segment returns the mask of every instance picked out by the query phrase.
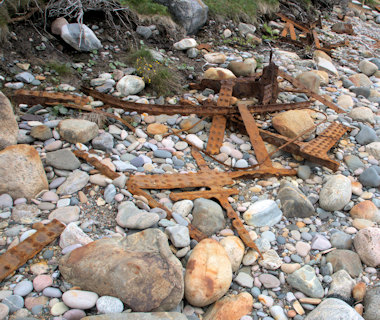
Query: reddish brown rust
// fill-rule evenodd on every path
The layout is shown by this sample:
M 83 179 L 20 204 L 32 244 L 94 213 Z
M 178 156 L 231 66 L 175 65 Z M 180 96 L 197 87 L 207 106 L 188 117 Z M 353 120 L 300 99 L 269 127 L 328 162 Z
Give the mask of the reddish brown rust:
M 310 96 L 319 101 L 331 109 L 332 109 L 338 113 L 343 113 L 347 111 L 345 110 L 340 108 L 336 105 L 323 97 L 315 93 L 307 88 L 298 80 L 294 78 L 286 73 L 282 71 L 279 71 L 279 75 L 296 87 L 300 88 L 303 90 L 305 90 L 306 94 Z
M 280 41 L 284 41 L 295 45 L 299 47 L 303 47 L 306 45 L 312 45 L 314 44 L 317 49 L 327 52 L 337 47 L 347 45 L 347 42 L 342 42 L 333 44 L 329 44 L 323 41 L 319 40 L 318 35 L 315 29 L 317 27 L 322 28 L 321 17 L 317 20 L 308 24 L 308 25 L 295 21 L 284 15 L 280 13 L 277 13 L 277 16 L 281 18 L 286 24 L 280 35 L 281 36 Z M 295 29 L 299 29 L 303 33 L 303 37 L 300 36 L 298 41 Z M 286 36 L 290 33 L 290 39 Z
M 119 177 L 121 175 L 120 174 L 112 170 L 107 166 L 100 161 L 97 157 L 88 153 L 84 151 L 79 150 L 75 150 L 73 151 L 75 155 L 76 156 L 85 160 L 93 166 L 102 174 L 106 176 L 111 179 L 115 179 Z
M 228 196 L 239 194 L 239 190 L 235 188 L 226 189 L 223 187 L 234 185 L 234 178 L 251 179 L 268 175 L 296 175 L 296 170 L 278 169 L 271 166 L 265 167 L 255 170 L 224 172 L 213 170 L 207 167 L 203 159 L 197 151 L 193 150 L 192 153 L 200 167 L 200 171 L 196 173 L 178 174 L 150 175 L 139 175 L 131 176 L 127 184 L 127 188 L 132 194 L 139 195 L 143 195 L 147 199 L 150 206 L 163 208 L 170 215 L 170 210 L 163 206 L 155 200 L 146 192 L 142 189 L 173 189 L 196 188 L 207 187 L 208 190 L 202 191 L 193 191 L 174 193 L 170 193 L 170 198 L 174 201 L 185 199 L 193 200 L 199 198 L 214 198 L 218 200 L 222 206 L 226 209 L 228 217 L 232 219 L 232 224 L 237 230 L 239 235 L 247 246 L 256 250 L 261 254 L 249 235 L 239 217 L 228 202 Z M 197 240 L 205 237 L 202 233 L 189 223 L 190 235 Z
M 35 104 L 47 105 L 62 104 L 69 107 L 82 110 L 89 111 L 93 111 L 93 108 L 88 104 L 92 103 L 88 97 L 79 96 L 65 93 L 55 92 L 36 91 L 26 90 L 21 89 L 16 91 L 12 97 L 13 101 L 18 104 L 23 103 L 30 105 L 37 105 Z
M 327 153 L 339 140 L 344 134 L 348 128 L 341 124 L 334 122 L 328 126 L 323 132 L 314 139 L 308 142 L 298 141 L 289 142 L 291 141 L 291 139 L 282 135 L 265 130 L 259 129 L 260 135 L 264 141 L 281 148 L 285 151 L 302 157 L 312 162 L 326 167 L 335 171 L 339 168 L 339 162 L 331 159 Z M 242 132 L 246 132 L 245 127 L 241 125 L 241 119 L 230 119 L 237 129 Z
M 59 236 L 65 228 L 65 225 L 58 221 L 55 219 L 48 224 L 44 225 L 40 223 L 33 224 L 33 228 L 38 230 L 37 232 L 18 244 L 18 245 L 8 250 L 2 255 L 0 257 L 0 281 L 1 281 L 24 264 L 38 253 L 47 245 Z
M 225 116 L 217 115 L 213 117 L 207 146 L 205 150 L 211 154 L 218 154 L 223 142 L 224 134 L 226 128 L 226 124 L 227 120 Z M 217 107 L 230 107 L 231 104 L 232 92 L 234 85 L 232 81 L 223 81 L 222 86 L 219 93 L 219 97 L 217 103 Z

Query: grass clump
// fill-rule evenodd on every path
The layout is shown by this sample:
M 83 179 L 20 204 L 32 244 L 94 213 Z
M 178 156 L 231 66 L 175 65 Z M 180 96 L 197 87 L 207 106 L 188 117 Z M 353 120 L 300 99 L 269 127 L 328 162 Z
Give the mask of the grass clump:
M 165 16 L 169 15 L 169 12 L 167 7 L 163 5 L 156 3 L 151 0 L 120 0 L 121 5 L 126 5 L 137 12 L 138 13 L 144 15 L 165 15 Z
M 260 5 L 275 5 L 279 2 L 276 0 L 204 0 L 205 3 L 209 8 L 210 15 L 219 16 L 231 19 L 235 21 L 243 20 L 248 22 L 254 20 Z
M 128 60 L 133 65 L 136 70 L 136 74 L 141 77 L 144 81 L 147 87 L 154 91 L 154 93 L 160 96 L 165 96 L 173 94 L 179 93 L 181 88 L 179 82 L 179 78 L 175 71 L 166 64 L 168 63 L 161 62 L 155 59 L 150 51 L 147 48 L 143 47 L 139 49 L 130 53 Z
M 59 75 L 62 76 L 70 74 L 72 71 L 71 67 L 64 63 L 62 63 L 55 61 L 47 61 L 49 62 L 45 63 L 45 68 L 49 69 L 50 72 L 54 71 L 55 72 Z

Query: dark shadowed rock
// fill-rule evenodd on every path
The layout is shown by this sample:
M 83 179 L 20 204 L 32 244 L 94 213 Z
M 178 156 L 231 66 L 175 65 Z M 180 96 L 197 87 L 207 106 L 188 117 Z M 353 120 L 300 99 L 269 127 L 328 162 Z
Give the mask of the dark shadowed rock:
M 124 238 L 113 238 L 97 240 L 83 247 L 77 249 L 62 258 L 60 262 L 60 270 L 65 280 L 86 290 L 95 292 L 101 296 L 107 295 L 119 298 L 133 310 L 143 312 L 174 309 L 182 299 L 184 292 L 184 283 L 181 263 L 172 253 L 169 247 L 167 237 L 159 229 L 148 229 Z
M 313 206 L 307 197 L 295 186 L 287 181 L 282 181 L 277 197 L 281 202 L 281 206 L 283 213 L 286 217 L 300 217 L 302 218 L 309 217 L 315 214 L 315 211 Z
M 210 236 L 224 228 L 225 224 L 225 220 L 224 216 L 223 211 L 220 205 L 214 201 L 208 199 L 201 198 L 194 200 L 193 217 L 193 225 L 203 232 L 208 236 Z
M 347 271 L 351 277 L 358 277 L 362 271 L 362 265 L 358 254 L 352 251 L 348 250 L 342 250 L 338 249 L 331 252 L 327 254 L 326 260 L 332 264 L 334 272 L 338 271 L 343 269 Z

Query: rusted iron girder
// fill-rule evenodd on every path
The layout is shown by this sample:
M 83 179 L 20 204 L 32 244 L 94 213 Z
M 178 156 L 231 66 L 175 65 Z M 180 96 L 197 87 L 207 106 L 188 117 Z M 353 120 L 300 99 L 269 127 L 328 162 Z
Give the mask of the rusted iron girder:
M 41 223 L 35 223 L 32 228 L 38 231 L 14 247 L 8 250 L 2 255 L 0 257 L 0 282 L 4 279 L 18 268 L 26 263 L 30 259 L 32 258 L 38 253 L 47 245 L 57 238 L 62 232 L 66 226 L 57 220 L 55 219 L 48 224 L 44 225 Z
M 298 80 L 284 72 L 280 70 L 279 71 L 279 75 L 296 87 L 300 88 L 305 91 L 306 94 L 319 101 L 331 109 L 332 109 L 338 113 L 342 113 L 347 112 L 347 111 L 339 107 L 330 101 L 319 95 L 307 88 Z
M 317 20 L 307 25 L 300 22 L 297 22 L 284 15 L 280 13 L 277 13 L 277 16 L 281 18 L 286 24 L 280 35 L 280 41 L 288 42 L 299 47 L 303 47 L 306 45 L 311 45 L 314 43 L 316 48 L 323 51 L 328 52 L 337 47 L 347 45 L 346 41 L 333 44 L 327 43 L 319 39 L 318 35 L 315 29 L 317 27 L 322 27 L 321 17 Z M 299 40 L 297 40 L 297 36 L 295 32 L 295 28 L 299 29 L 304 33 L 304 37 L 299 37 Z M 290 36 L 290 40 L 287 36 L 289 32 Z
M 211 124 L 209 137 L 206 149 L 210 154 L 218 154 L 221 146 L 222 146 L 227 120 L 225 116 L 221 115 L 217 115 L 212 117 L 212 124 Z M 217 103 L 217 107 L 230 107 L 231 104 L 232 92 L 234 85 L 234 83 L 230 81 L 222 82 L 222 86 L 220 90 L 218 99 Z
M 280 147 L 285 151 L 302 157 L 312 162 L 326 167 L 334 171 L 338 170 L 340 163 L 330 158 L 327 153 L 339 140 L 344 135 L 348 128 L 339 123 L 334 122 L 328 126 L 323 132 L 314 139 L 308 142 L 296 141 L 291 142 L 290 138 L 265 130 L 259 129 L 259 133 L 263 140 L 278 147 Z M 246 128 L 241 125 L 241 119 L 230 118 L 230 120 L 238 130 L 243 133 L 246 132 Z M 286 143 L 287 145 L 283 147 Z
M 78 158 L 82 158 L 93 166 L 102 174 L 111 179 L 115 179 L 119 177 L 120 175 L 121 174 L 117 173 L 101 162 L 96 156 L 84 151 L 78 150 L 74 150 L 73 152 Z
M 220 172 L 209 168 L 205 168 L 202 162 L 200 171 L 196 173 L 176 174 L 142 175 L 135 175 L 130 177 L 127 183 L 127 188 L 132 194 L 144 196 L 151 207 L 159 207 L 163 209 L 167 212 L 169 217 L 171 217 L 171 213 L 169 209 L 159 203 L 149 194 L 143 190 L 157 189 L 170 189 L 199 188 L 206 187 L 209 189 L 204 191 L 172 192 L 169 197 L 174 201 L 185 199 L 193 200 L 199 198 L 214 198 L 218 200 L 222 206 L 226 209 L 228 217 L 232 220 L 233 225 L 237 230 L 240 237 L 247 246 L 261 253 L 252 240 L 236 212 L 233 209 L 228 201 L 229 196 L 238 194 L 239 190 L 235 188 L 227 189 L 223 187 L 233 185 L 236 178 L 247 179 L 251 179 L 268 175 L 275 175 L 279 176 L 296 174 L 296 170 L 280 169 L 272 167 L 267 167 L 257 170 L 253 170 L 230 172 Z M 205 236 L 189 223 L 190 235 L 197 240 L 202 240 Z
M 93 108 L 89 105 L 91 102 L 90 98 L 66 93 L 54 92 L 38 91 L 26 90 L 20 89 L 22 90 L 16 90 L 14 94 L 11 98 L 14 102 L 18 104 L 23 103 L 30 105 L 37 105 L 35 104 L 48 105 L 61 104 L 69 107 L 87 111 L 93 111 Z

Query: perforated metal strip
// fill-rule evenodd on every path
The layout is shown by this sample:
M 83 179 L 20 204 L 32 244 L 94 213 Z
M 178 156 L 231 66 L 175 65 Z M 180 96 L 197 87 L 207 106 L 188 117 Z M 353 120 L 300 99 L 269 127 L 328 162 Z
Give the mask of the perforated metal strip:
M 40 223 L 33 224 L 33 228 L 39 230 L 16 246 L 8 250 L 2 255 L 0 257 L 0 282 L 18 268 L 24 264 L 38 253 L 47 245 L 59 236 L 65 228 L 65 225 L 58 221 L 55 219 L 48 224 L 44 225 Z

